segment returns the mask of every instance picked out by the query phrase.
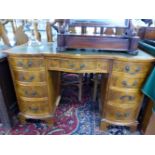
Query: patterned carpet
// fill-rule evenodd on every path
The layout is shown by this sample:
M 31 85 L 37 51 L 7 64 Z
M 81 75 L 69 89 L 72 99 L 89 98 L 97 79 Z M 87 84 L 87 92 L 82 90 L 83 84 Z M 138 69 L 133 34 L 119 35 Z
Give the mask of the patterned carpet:
M 32 120 L 28 120 L 28 124 L 22 125 L 17 122 L 17 125 L 9 131 L 5 130 L 1 125 L 0 128 L 0 134 L 15 135 L 65 135 L 63 134 L 72 135 L 127 135 L 131 134 L 130 132 L 128 128 L 129 127 L 114 126 L 110 126 L 107 132 L 100 131 L 99 128 L 100 117 L 99 116 L 99 109 L 98 102 L 92 102 L 91 97 L 91 86 L 87 84 L 83 86 L 83 91 L 82 102 L 79 102 L 77 98 L 78 90 L 76 86 L 65 86 L 65 88 L 62 88 L 62 96 L 63 96 L 59 105 L 56 111 L 54 119 L 54 123 L 53 127 L 48 127 L 45 123 L 38 120 L 36 121 Z M 136 132 L 132 134 L 136 135 L 141 133 L 137 130 Z M 68 77 L 71 78 L 77 78 L 72 76 L 73 77 Z

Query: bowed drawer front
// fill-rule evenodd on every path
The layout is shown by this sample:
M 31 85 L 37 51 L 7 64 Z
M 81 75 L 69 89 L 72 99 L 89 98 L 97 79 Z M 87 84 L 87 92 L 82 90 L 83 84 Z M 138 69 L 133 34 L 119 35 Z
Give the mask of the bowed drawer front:
M 114 60 L 113 69 L 113 75 L 116 72 L 121 72 L 121 75 L 128 75 L 130 76 L 143 78 L 147 76 L 146 75 L 150 69 L 152 65 L 153 64 L 147 63 L 143 63 L 131 62 L 115 61 Z
M 11 65 L 15 68 L 22 69 L 30 70 L 34 69 L 43 68 L 45 67 L 44 59 L 42 58 L 37 58 L 23 57 L 19 57 L 15 58 L 17 57 L 12 57 L 11 59 L 10 57 L 10 61 Z
M 47 97 L 47 86 L 46 84 L 38 85 L 40 86 L 35 85 L 31 86 L 33 85 L 28 85 L 18 84 L 16 85 L 17 89 L 17 90 L 20 96 L 24 97 L 33 98 L 38 98 Z
M 142 94 L 138 91 L 132 91 L 125 89 L 121 90 L 123 89 L 118 89 L 110 88 L 108 97 L 108 101 L 112 102 L 115 106 L 117 104 L 121 105 L 125 104 L 134 105 L 138 104 L 141 100 Z
M 135 120 L 137 110 L 134 108 L 125 108 L 114 106 L 112 106 L 108 105 L 107 107 L 106 105 L 105 115 L 106 119 L 108 119 L 110 121 L 118 122 L 122 122 L 122 121 L 127 123 L 132 122 Z
M 41 116 L 39 117 L 49 115 L 50 111 L 49 109 L 50 109 L 48 104 L 48 100 L 45 99 L 40 101 L 30 100 L 25 99 L 21 98 L 20 100 L 20 104 L 21 112 L 22 112 L 27 115 L 34 116 Z
M 122 75 L 122 73 L 120 77 L 120 74 L 116 73 L 118 74 L 114 73 L 116 74 L 113 74 L 111 82 L 110 86 L 111 85 L 113 87 L 125 88 L 136 89 L 140 89 L 142 85 L 145 80 L 144 78 L 140 78 L 139 76 L 139 78 L 135 78 L 131 76 L 126 75 Z
M 46 81 L 45 78 L 45 71 L 44 70 L 36 71 L 31 71 L 17 70 L 12 71 L 14 72 L 15 78 L 17 81 L 24 82 L 33 82 L 31 83 L 36 82 L 45 82 Z

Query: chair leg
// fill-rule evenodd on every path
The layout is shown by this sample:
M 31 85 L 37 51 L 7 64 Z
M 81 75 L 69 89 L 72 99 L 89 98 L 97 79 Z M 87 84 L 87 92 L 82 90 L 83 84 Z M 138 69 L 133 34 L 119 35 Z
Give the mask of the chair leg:
M 96 101 L 97 93 L 98 79 L 98 74 L 95 74 L 94 81 L 93 95 L 93 101 L 95 102 Z
M 79 90 L 78 95 L 78 99 L 81 103 L 82 97 L 82 83 L 83 75 L 81 73 L 79 76 L 79 82 L 78 86 Z

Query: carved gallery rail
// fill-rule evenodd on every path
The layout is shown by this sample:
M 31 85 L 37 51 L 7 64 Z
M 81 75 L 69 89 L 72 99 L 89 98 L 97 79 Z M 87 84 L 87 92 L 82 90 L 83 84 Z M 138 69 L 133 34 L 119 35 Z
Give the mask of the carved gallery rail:
M 61 26 L 58 29 L 58 34 L 57 38 L 58 48 L 59 51 L 63 51 L 67 49 L 89 49 L 113 51 L 118 52 L 122 51 L 123 52 L 128 52 L 128 54 L 134 55 L 138 54 L 137 48 L 139 39 L 139 37 L 135 34 L 133 29 L 131 25 L 132 25 L 132 21 L 128 19 L 124 20 L 125 21 L 121 24 L 120 24 L 113 22 L 113 24 L 103 19 L 104 20 L 81 20 L 75 19 L 77 20 L 71 19 L 62 20 L 58 22 Z M 94 33 L 92 34 L 87 33 L 87 28 L 94 28 Z M 81 29 L 81 33 L 76 33 L 75 28 L 78 28 L 77 27 Z M 99 28 L 101 32 L 97 32 L 97 28 Z
M 66 72 L 81 73 L 107 73 L 107 77 L 102 79 L 101 88 L 100 104 L 101 118 L 101 129 L 106 129 L 109 124 L 122 125 L 130 126 L 132 130 L 135 130 L 137 126 L 137 119 L 143 98 L 143 96 L 140 90 L 141 87 L 152 67 L 152 65 L 155 60 L 152 56 L 140 50 L 138 56 L 129 56 L 128 54 L 118 53 L 101 52 L 83 51 L 66 51 L 62 53 L 57 52 L 55 44 L 48 43 L 37 47 L 28 47 L 27 45 L 19 46 L 7 51 L 11 70 L 17 97 L 18 97 L 18 103 L 20 110 L 20 115 L 21 121 L 26 121 L 24 120 L 28 118 L 39 119 L 45 119 L 48 123 L 52 123 L 51 119 L 57 106 L 61 96 L 60 91 L 60 72 L 62 71 Z

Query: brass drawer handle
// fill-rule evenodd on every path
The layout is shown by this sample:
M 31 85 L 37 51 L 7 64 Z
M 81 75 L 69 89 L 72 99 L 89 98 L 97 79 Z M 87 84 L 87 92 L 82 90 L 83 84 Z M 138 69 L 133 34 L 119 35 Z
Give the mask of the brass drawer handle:
M 22 67 L 27 68 L 32 67 L 33 63 L 34 62 L 30 61 L 26 64 L 24 66 L 23 62 L 19 61 L 18 63 L 17 61 L 17 66 L 20 67 Z
M 138 73 L 141 69 L 141 67 L 137 67 L 135 71 L 135 73 Z
M 24 81 L 25 79 L 26 78 L 22 75 L 19 75 L 19 79 L 20 81 Z
M 29 107 L 29 111 L 30 110 L 34 112 L 36 112 L 40 109 L 39 108 L 35 107 Z
M 120 99 L 120 100 L 124 100 L 123 101 L 127 99 L 127 100 L 132 101 L 136 98 L 134 96 L 126 95 L 125 96 L 121 96 Z
M 27 67 L 32 67 L 33 63 L 31 60 L 27 63 Z
M 26 92 L 24 92 L 27 97 L 29 94 L 27 90 L 24 91 Z
M 18 67 L 23 67 L 24 64 L 22 63 L 24 62 L 18 61 L 17 64 Z
M 33 97 L 37 95 L 37 92 L 36 91 L 32 91 L 31 93 L 26 90 L 25 89 L 25 94 L 26 96 L 30 96 Z
M 137 79 L 136 81 L 132 82 L 134 83 L 130 85 L 126 82 L 128 81 L 122 81 L 122 85 L 127 88 L 129 88 L 136 87 L 138 83 Z
M 127 118 L 130 116 L 130 112 L 126 112 L 125 114 L 124 112 L 124 117 Z
M 29 76 L 31 77 L 27 80 L 24 79 L 26 78 L 22 75 L 19 75 L 19 79 L 20 81 L 31 82 L 33 81 L 35 77 L 33 76 Z
M 127 113 L 122 114 L 118 112 L 116 112 L 115 115 L 117 119 L 124 118 L 128 118 L 130 116 L 130 112 L 125 112 Z
M 128 65 L 125 66 L 125 71 L 128 72 L 130 71 L 130 66 Z
M 135 74 L 139 72 L 141 69 L 141 67 L 139 66 L 136 68 L 134 72 L 130 72 L 130 70 L 131 70 L 129 65 L 126 65 L 125 67 L 125 71 L 131 74 Z
M 75 66 L 75 64 L 69 64 L 69 67 L 73 69 Z
M 35 77 L 33 75 L 29 77 L 31 78 L 28 79 L 28 82 L 32 82 L 33 81 Z
M 115 113 L 116 118 L 121 118 L 122 116 L 122 114 L 118 112 Z
M 32 97 L 36 96 L 37 94 L 36 90 L 35 92 L 34 90 L 31 94 Z
M 80 64 L 80 69 L 84 69 L 85 68 L 85 64 Z

